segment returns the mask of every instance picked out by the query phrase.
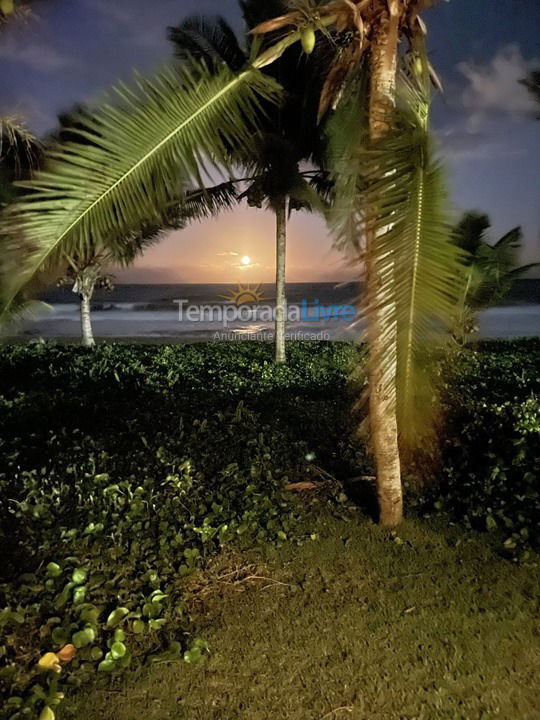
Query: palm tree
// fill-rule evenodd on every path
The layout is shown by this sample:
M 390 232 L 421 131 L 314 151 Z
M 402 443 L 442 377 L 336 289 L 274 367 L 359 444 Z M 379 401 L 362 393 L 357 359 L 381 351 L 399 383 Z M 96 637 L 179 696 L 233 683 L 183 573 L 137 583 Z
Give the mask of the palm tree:
M 286 362 L 285 338 L 287 309 L 286 281 L 287 220 L 292 210 L 322 208 L 322 202 L 316 193 L 317 178 L 309 172 L 301 172 L 299 163 L 312 159 L 317 150 L 318 132 L 313 109 L 321 89 L 313 93 L 313 69 L 302 56 L 301 49 L 293 46 L 271 65 L 265 68 L 265 73 L 277 80 L 286 92 L 286 101 L 278 106 L 268 103 L 252 153 L 246 154 L 243 148 L 233 148 L 232 160 L 244 168 L 249 176 L 248 187 L 240 198 L 246 198 L 250 206 L 260 208 L 265 206 L 274 213 L 276 233 L 276 301 L 275 334 L 275 363 L 282 364 Z M 248 56 L 228 23 L 221 17 L 210 19 L 198 16 L 186 19 L 176 27 L 169 28 L 169 36 L 174 45 L 176 56 L 181 60 L 187 57 L 198 57 L 212 73 L 217 73 L 224 64 L 233 72 L 239 71 L 248 61 Z M 279 0 L 243 0 L 241 6 L 248 29 L 283 10 L 283 3 Z M 248 35 L 246 46 L 251 46 L 252 36 Z M 313 107 L 306 109 L 310 102 Z
M 341 231 L 341 241 L 353 231 L 348 243 L 361 252 L 366 275 L 363 305 L 367 320 L 370 427 L 375 460 L 381 524 L 393 527 L 401 521 L 403 509 L 400 448 L 414 437 L 411 433 L 419 416 L 419 389 L 430 392 L 423 353 L 426 340 L 434 338 L 438 325 L 447 326 L 454 307 L 453 281 L 459 274 L 458 254 L 452 247 L 444 204 L 445 191 L 440 169 L 434 157 L 427 125 L 429 106 L 427 96 L 429 81 L 439 84 L 425 54 L 425 27 L 418 13 L 432 2 L 392 0 L 334 0 L 319 7 L 308 3 L 289 13 L 259 26 L 254 32 L 264 33 L 297 28 L 304 33 L 322 26 L 333 28 L 332 38 L 336 49 L 321 96 L 319 115 L 321 119 L 348 95 L 341 122 L 334 125 L 334 160 L 337 202 L 334 222 Z M 398 46 L 401 37 L 409 39 L 408 79 L 401 91 L 405 107 L 396 108 L 396 81 L 399 63 Z M 359 72 L 370 79 L 362 94 Z
M 406 443 L 419 406 L 429 406 L 420 390 L 430 389 L 424 351 L 426 345 L 439 337 L 455 307 L 456 279 L 460 272 L 459 253 L 452 242 L 445 214 L 441 170 L 435 160 L 427 127 L 427 85 L 431 71 L 423 49 L 424 27 L 417 13 L 430 2 L 387 0 L 334 0 L 323 4 L 308 3 L 253 30 L 254 35 L 279 32 L 284 35 L 257 55 L 254 43 L 250 61 L 235 73 L 225 66 L 215 74 L 202 61 L 183 61 L 181 73 L 166 71 L 153 80 L 139 80 L 136 92 L 121 86 L 113 100 L 97 109 L 80 134 L 94 143 L 68 142 L 50 152 L 46 169 L 36 175 L 8 215 L 9 246 L 17 255 L 20 268 L 4 301 L 7 307 L 20 287 L 41 267 L 48 267 L 60 254 L 69 255 L 77 246 L 132 230 L 156 218 L 168 202 L 180 202 L 190 184 L 202 187 L 202 172 L 230 165 L 231 147 L 245 147 L 253 153 L 255 131 L 261 127 L 261 107 L 279 99 L 280 85 L 260 71 L 277 60 L 292 45 L 300 41 L 311 52 L 317 31 L 335 50 L 322 93 L 319 116 L 342 106 L 348 135 L 341 140 L 342 154 L 333 167 L 337 188 L 350 190 L 347 205 L 337 190 L 338 207 L 343 206 L 340 227 L 357 228 L 364 239 L 352 243 L 362 249 L 367 275 L 364 309 L 368 320 L 371 435 L 375 454 L 381 523 L 394 526 L 402 518 L 402 493 L 399 442 Z M 401 36 L 409 38 L 412 48 L 409 70 L 401 84 L 401 102 L 396 104 L 397 45 Z M 368 108 L 356 90 L 361 66 L 369 68 Z M 27 248 L 21 261 L 21 232 Z
M 30 132 L 22 121 L 14 117 L 0 117 L 0 209 L 16 196 L 15 182 L 29 176 L 32 170 L 38 166 L 43 152 L 43 147 L 36 137 Z
M 454 336 L 462 344 L 475 329 L 474 317 L 477 312 L 497 304 L 506 296 L 515 282 L 531 269 L 539 266 L 538 262 L 519 266 L 518 259 L 522 244 L 523 236 L 520 227 L 513 228 L 495 243 L 491 245 L 486 238 L 486 232 L 491 226 L 489 216 L 475 212 L 466 212 L 454 230 L 453 239 L 456 245 L 467 252 L 466 282 L 463 289 L 455 325 Z
M 99 247 L 88 245 L 82 248 L 80 252 L 69 258 L 66 271 L 58 281 L 58 285 L 71 285 L 73 291 L 80 297 L 81 343 L 84 347 L 93 347 L 95 343 L 91 320 L 91 303 L 95 290 L 99 288 L 112 289 L 112 276 L 108 271 L 111 265 L 128 266 L 148 247 L 159 240 L 159 232 L 149 231 L 128 236 L 108 247 L 106 243 Z

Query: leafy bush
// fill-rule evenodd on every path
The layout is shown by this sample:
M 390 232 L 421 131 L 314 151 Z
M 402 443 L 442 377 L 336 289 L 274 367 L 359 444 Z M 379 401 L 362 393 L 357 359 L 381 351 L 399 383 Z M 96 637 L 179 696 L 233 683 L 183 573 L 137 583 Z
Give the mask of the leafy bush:
M 3 477 L 2 496 L 9 499 L 4 510 L 5 532 L 17 541 L 11 544 L 12 560 L 31 571 L 2 586 L 2 611 L 0 622 L 6 632 L 3 648 L 5 666 L 1 676 L 6 689 L 23 689 L 33 682 L 39 655 L 73 644 L 79 653 L 68 665 L 77 683 L 96 670 L 112 671 L 128 666 L 132 655 L 147 655 L 164 646 L 169 653 L 191 652 L 177 628 L 189 629 L 177 582 L 225 543 L 241 536 L 273 542 L 286 540 L 295 529 L 296 513 L 283 488 L 285 473 L 295 471 L 281 451 L 284 439 L 278 431 L 265 428 L 256 414 L 239 406 L 236 411 L 221 412 L 183 427 L 180 422 L 168 432 L 157 431 L 151 439 L 121 431 L 114 437 L 118 447 L 114 453 L 93 437 L 73 429 L 50 433 L 47 444 L 52 461 L 37 470 L 15 471 L 18 451 L 12 452 L 12 478 Z M 44 703 L 55 704 L 56 682 L 37 682 L 28 698 L 10 702 Z
M 331 388 L 335 396 L 345 389 L 349 369 L 360 352 L 355 346 L 344 343 L 291 343 L 288 350 L 288 365 L 274 365 L 272 345 L 265 343 L 242 343 L 236 342 L 162 346 L 108 344 L 99 346 L 89 353 L 76 346 L 62 346 L 40 343 L 5 347 L 0 355 L 0 387 L 3 393 L 45 391 L 49 396 L 52 389 L 64 389 L 66 383 L 88 395 L 89 390 L 107 392 L 116 386 L 124 395 L 127 388 L 150 389 L 161 392 L 190 393 L 196 392 L 213 398 L 263 397 L 269 394 L 308 394 L 312 397 L 324 397 Z
M 425 512 L 439 511 L 450 514 L 469 527 L 493 532 L 500 535 L 509 556 L 526 560 L 529 556 L 528 548 L 540 550 L 540 340 L 514 342 L 482 343 L 470 350 L 454 357 L 445 367 L 443 398 L 445 409 L 445 424 L 441 435 L 439 469 L 432 492 L 415 501 Z

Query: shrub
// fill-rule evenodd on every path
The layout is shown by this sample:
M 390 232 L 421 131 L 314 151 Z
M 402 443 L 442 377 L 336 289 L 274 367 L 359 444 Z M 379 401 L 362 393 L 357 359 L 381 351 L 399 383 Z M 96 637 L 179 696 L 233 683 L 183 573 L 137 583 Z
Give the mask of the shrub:
M 436 510 L 449 513 L 467 526 L 500 534 L 507 553 L 513 557 L 528 558 L 528 547 L 540 550 L 540 340 L 509 343 L 484 343 L 454 359 L 446 368 L 443 396 L 445 411 L 445 425 L 440 449 L 442 466 L 433 493 L 420 503 L 425 512 Z

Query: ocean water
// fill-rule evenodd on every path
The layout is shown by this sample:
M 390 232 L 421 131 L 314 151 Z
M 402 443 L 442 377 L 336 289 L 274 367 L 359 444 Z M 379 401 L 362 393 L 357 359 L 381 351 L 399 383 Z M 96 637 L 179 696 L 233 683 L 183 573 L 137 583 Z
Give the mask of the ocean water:
M 93 302 L 92 319 L 95 338 L 130 338 L 150 341 L 191 342 L 200 340 L 273 339 L 272 309 L 275 293 L 273 284 L 251 285 L 249 291 L 256 291 L 259 302 L 251 300 L 243 306 L 242 317 L 231 318 L 236 305 L 222 296 L 230 297 L 239 288 L 233 284 L 139 285 L 118 285 L 112 292 L 98 291 Z M 361 314 L 352 319 L 352 308 L 359 294 L 359 287 L 352 283 L 291 283 L 287 289 L 290 317 L 287 328 L 290 339 L 313 339 L 336 340 L 359 339 L 363 325 Z M 540 335 L 540 280 L 525 280 L 518 283 L 503 305 L 478 314 L 479 336 L 483 338 L 508 338 Z M 30 320 L 18 324 L 9 332 L 22 340 L 37 339 L 76 339 L 80 333 L 78 297 L 67 287 L 47 292 L 42 298 L 50 307 Z M 180 318 L 178 301 L 182 301 L 183 312 Z M 220 317 L 224 312 L 228 313 L 228 321 Z

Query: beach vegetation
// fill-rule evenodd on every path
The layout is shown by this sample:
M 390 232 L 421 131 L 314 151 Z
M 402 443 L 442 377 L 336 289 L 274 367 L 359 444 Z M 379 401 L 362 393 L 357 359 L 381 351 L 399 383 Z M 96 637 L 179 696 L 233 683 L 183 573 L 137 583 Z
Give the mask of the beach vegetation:
M 475 318 L 477 312 L 499 304 L 508 294 L 517 280 L 534 268 L 538 267 L 538 263 L 519 265 L 519 259 L 523 238 L 522 230 L 519 226 L 511 230 L 494 243 L 490 243 L 486 235 L 491 225 L 489 217 L 483 213 L 466 212 L 454 230 L 454 242 L 467 253 L 465 279 L 457 312 L 454 335 L 459 342 L 464 342 L 476 331 Z
M 209 654 L 195 667 L 172 662 L 143 667 L 116 681 L 101 682 L 67 695 L 61 717 L 67 720 L 130 720 L 141 715 L 153 720 L 169 716 L 184 720 L 219 720 L 236 717 L 246 720 L 328 718 L 413 718 L 481 720 L 482 716 L 512 720 L 517 717 L 532 720 L 536 713 L 539 648 L 535 625 L 535 597 L 538 593 L 538 577 L 525 567 L 514 567 L 495 555 L 472 534 L 465 534 L 443 523 L 419 524 L 411 517 L 396 531 L 386 533 L 371 523 L 358 523 L 358 516 L 345 510 L 339 514 L 311 515 L 307 530 L 319 538 L 299 546 L 286 544 L 247 556 L 244 565 L 219 559 L 197 578 L 194 618 L 209 645 Z
M 21 718 L 47 707 L 54 713 L 61 696 L 104 677 L 152 663 L 204 663 L 208 653 L 220 652 L 194 611 L 193 586 L 225 546 L 227 562 L 252 563 L 242 548 L 298 548 L 317 543 L 335 524 L 320 517 L 338 515 L 382 567 L 388 559 L 386 582 L 392 582 L 394 545 L 409 542 L 409 535 L 374 535 L 375 492 L 372 460 L 356 433 L 357 420 L 350 411 L 359 386 L 366 382 L 364 350 L 346 343 L 291 343 L 287 366 L 274 365 L 272 344 L 245 343 L 172 346 L 98 345 L 91 354 L 79 347 L 36 344 L 4 347 L 0 353 L 1 455 L 0 478 L 3 561 L 0 594 L 3 718 Z M 446 440 L 438 450 L 436 474 L 415 485 L 422 458 L 410 470 L 406 500 L 413 516 L 410 540 L 419 549 L 418 563 L 429 554 L 436 563 L 446 556 L 428 550 L 434 537 L 428 523 L 450 529 L 452 547 L 476 548 L 465 562 L 466 576 L 477 574 L 481 559 L 499 569 L 502 594 L 513 578 L 500 562 L 536 565 L 540 500 L 533 478 L 539 470 L 540 413 L 537 402 L 540 347 L 535 340 L 480 347 L 458 356 L 441 369 L 445 389 Z M 459 623 L 468 601 L 464 598 L 456 608 L 453 623 Z M 268 577 L 267 572 L 251 567 L 246 575 Z M 409 606 L 421 601 L 414 593 L 408 599 Z M 345 597 L 337 580 L 335 596 Z M 468 535 L 483 532 L 484 541 Z M 348 558 L 349 545 L 339 551 Z

